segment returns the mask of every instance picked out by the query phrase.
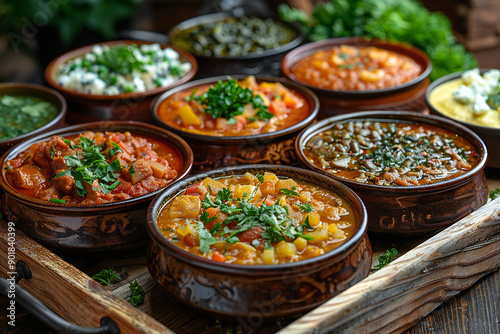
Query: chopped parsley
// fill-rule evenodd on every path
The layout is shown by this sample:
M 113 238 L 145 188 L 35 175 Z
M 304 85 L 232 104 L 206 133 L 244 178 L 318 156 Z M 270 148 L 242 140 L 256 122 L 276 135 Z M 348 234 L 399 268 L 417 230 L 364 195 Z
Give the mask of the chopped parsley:
M 493 200 L 500 197 L 500 188 L 498 188 L 494 190 L 490 190 L 489 193 L 489 197 Z
M 261 174 L 257 174 L 255 175 L 256 177 L 260 182 L 261 183 L 265 182 L 264 181 L 264 176 Z
M 305 212 L 312 212 L 312 207 L 310 203 L 306 203 L 304 204 L 299 204 L 298 207 Z
M 55 203 L 66 204 L 66 200 L 62 199 L 52 198 L 51 197 L 49 201 Z
M 274 116 L 268 109 L 263 100 L 260 96 L 254 96 L 252 91 L 248 88 L 242 88 L 235 79 L 224 81 L 218 81 L 215 86 L 211 87 L 204 93 L 200 95 L 193 94 L 189 97 L 185 99 L 189 101 L 194 100 L 200 103 L 203 107 L 206 114 L 211 115 L 213 119 L 220 118 L 226 118 L 229 124 L 236 124 L 237 120 L 233 117 L 243 114 L 245 105 L 252 104 L 253 108 L 257 110 L 256 115 L 259 120 L 267 121 Z
M 291 188 L 293 189 L 291 190 L 285 188 L 279 189 L 280 193 L 284 194 L 288 197 L 295 196 L 300 196 L 300 193 L 297 191 L 295 186 Z
M 200 246 L 200 251 L 205 254 L 210 250 L 210 245 L 211 245 L 217 242 L 217 241 L 210 233 L 205 227 L 202 222 L 198 222 L 197 226 L 197 230 L 200 243 L 199 248 Z
M 94 141 L 82 136 L 80 138 L 80 144 L 72 145 L 76 148 L 81 149 L 81 155 L 69 155 L 64 157 L 66 164 L 70 168 L 58 173 L 55 178 L 61 177 L 66 175 L 70 175 L 74 178 L 77 191 L 80 196 L 84 196 L 88 193 L 85 187 L 84 182 L 92 185 L 94 191 L 100 190 L 105 196 L 110 191 L 117 187 L 120 182 L 118 178 L 121 167 L 119 160 L 115 160 L 109 163 L 106 161 L 106 157 L 101 153 L 102 147 L 94 145 Z M 94 187 L 94 181 L 98 182 L 99 187 Z

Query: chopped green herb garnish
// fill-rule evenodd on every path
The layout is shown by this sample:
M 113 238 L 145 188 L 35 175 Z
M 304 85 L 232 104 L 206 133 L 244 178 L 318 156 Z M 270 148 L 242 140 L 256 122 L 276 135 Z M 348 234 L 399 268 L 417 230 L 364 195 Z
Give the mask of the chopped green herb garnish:
M 305 212 L 312 212 L 312 207 L 310 203 L 306 203 L 304 204 L 299 204 L 298 207 Z
M 300 193 L 297 191 L 295 186 L 291 188 L 293 189 L 291 190 L 284 188 L 278 190 L 283 194 L 284 194 L 288 197 L 295 196 L 300 196 Z
M 145 293 L 142 287 L 138 284 L 137 280 L 134 281 L 134 282 L 129 285 L 130 291 L 130 296 L 129 300 L 128 300 L 130 304 L 136 307 L 144 302 L 144 293 Z
M 66 200 L 62 199 L 50 198 L 49 202 L 50 201 L 51 202 L 63 204 L 66 204 Z
M 111 143 L 113 146 L 109 151 L 109 156 L 110 158 L 114 156 L 116 153 L 121 152 L 122 152 L 122 150 L 120 146 L 116 143 L 115 142 L 111 142 Z
M 50 149 L 50 158 L 53 159 L 55 154 L 55 151 L 54 146 L 51 146 Z
M 257 174 L 255 175 L 260 182 L 261 183 L 265 182 L 264 181 L 264 176 L 261 174 Z
M 208 213 L 207 211 L 203 211 L 200 217 L 200 220 L 206 225 L 213 221 L 218 217 L 214 216 L 210 218 Z
M 489 197 L 493 200 L 500 197 L 500 188 L 498 188 L 494 190 L 490 190 L 489 195 Z
M 98 282 L 104 286 L 110 285 L 113 280 L 119 281 L 121 279 L 117 273 L 116 273 L 114 268 L 110 268 L 106 269 L 103 269 L 98 273 L 92 276 L 93 279 Z
M 200 243 L 199 248 L 200 246 L 200 251 L 205 254 L 209 252 L 210 248 L 210 244 L 211 245 L 217 242 L 216 240 L 205 227 L 202 222 L 198 222 L 197 226 L 197 230 Z
M 134 163 L 132 163 L 129 169 L 129 174 L 132 176 L 135 172 Z
M 398 251 L 394 248 L 393 248 L 389 250 L 386 250 L 384 254 L 378 256 L 378 264 L 373 267 L 372 269 L 380 269 L 388 264 L 394 260 L 398 253 Z
M 219 118 L 223 118 L 227 119 L 229 124 L 236 124 L 237 121 L 234 116 L 242 115 L 246 104 L 252 103 L 253 108 L 257 110 L 256 116 L 260 120 L 270 120 L 274 115 L 270 112 L 260 96 L 254 96 L 252 91 L 248 88 L 242 88 L 235 79 L 226 81 L 218 81 L 214 86 L 209 88 L 208 91 L 200 95 L 192 94 L 188 100 L 194 100 L 200 103 L 204 107 L 204 112 L 212 116 L 213 119 Z
M 172 228 L 163 228 L 163 231 L 175 232 L 174 231 Z

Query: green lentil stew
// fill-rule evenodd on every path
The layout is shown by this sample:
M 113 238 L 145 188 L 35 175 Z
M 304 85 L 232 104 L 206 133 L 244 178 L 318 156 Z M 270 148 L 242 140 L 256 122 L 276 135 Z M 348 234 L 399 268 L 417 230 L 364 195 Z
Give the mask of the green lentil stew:
M 0 124 L 0 140 L 4 140 L 16 137 L 37 129 L 48 123 L 56 117 L 58 113 L 56 106 L 50 102 L 37 97 L 27 96 L 16 96 L 4 95 L 0 97 L 0 118 L 2 121 Z
M 255 17 L 232 17 L 221 20 L 202 24 L 177 32 L 172 40 L 173 44 L 177 45 L 195 54 L 204 56 L 227 57 L 242 57 L 254 53 L 261 53 L 267 50 L 275 48 L 288 43 L 297 37 L 297 33 L 283 25 L 271 19 L 263 19 Z
M 462 137 L 447 130 L 426 124 L 399 122 L 388 122 L 372 120 L 361 120 L 335 124 L 334 127 L 318 134 L 308 141 L 304 150 L 306 156 L 314 165 L 340 177 L 363 183 L 386 186 L 413 186 L 424 185 L 454 178 L 467 172 L 477 165 L 479 157 L 470 143 Z

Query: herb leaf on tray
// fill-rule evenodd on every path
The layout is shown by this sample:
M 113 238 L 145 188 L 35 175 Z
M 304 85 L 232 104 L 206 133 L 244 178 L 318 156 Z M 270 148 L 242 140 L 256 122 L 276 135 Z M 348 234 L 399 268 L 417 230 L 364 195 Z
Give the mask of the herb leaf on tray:
M 93 279 L 98 282 L 104 286 L 110 285 L 113 280 L 117 281 L 121 280 L 120 276 L 117 274 L 114 268 L 109 268 L 107 269 L 103 269 L 98 273 L 92 276 Z
M 386 250 L 384 254 L 378 256 L 378 264 L 372 267 L 374 268 L 371 269 L 380 269 L 388 264 L 394 260 L 398 253 L 398 251 L 394 248 L 393 248 L 389 250 Z
M 500 198 L 500 188 L 498 188 L 494 190 L 490 190 L 489 193 L 489 198 L 491 198 L 493 200 L 497 198 Z
M 128 300 L 130 304 L 136 307 L 144 302 L 144 293 L 145 293 L 142 287 L 138 284 L 137 280 L 133 281 L 129 286 L 131 292 L 129 300 Z

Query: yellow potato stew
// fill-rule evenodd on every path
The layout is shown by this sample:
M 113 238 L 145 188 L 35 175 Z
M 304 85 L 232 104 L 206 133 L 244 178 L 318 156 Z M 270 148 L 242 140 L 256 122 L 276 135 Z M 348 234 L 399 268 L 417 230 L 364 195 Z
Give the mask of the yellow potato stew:
M 168 125 L 183 131 L 212 136 L 245 136 L 263 133 L 267 133 L 287 128 L 304 120 L 310 113 L 309 105 L 302 96 L 278 82 L 257 82 L 254 76 L 250 76 L 241 81 L 234 80 L 220 81 L 213 85 L 204 85 L 194 89 L 176 93 L 164 100 L 158 108 L 158 117 Z
M 247 265 L 268 265 L 294 262 L 318 256 L 334 249 L 350 238 L 358 227 L 352 208 L 347 202 L 334 192 L 308 183 L 287 178 L 278 178 L 275 174 L 266 172 L 264 175 L 247 173 L 243 176 L 233 176 L 214 179 L 208 177 L 186 189 L 184 193 L 175 197 L 161 211 L 157 219 L 159 229 L 168 240 L 178 247 L 191 253 L 214 261 Z

